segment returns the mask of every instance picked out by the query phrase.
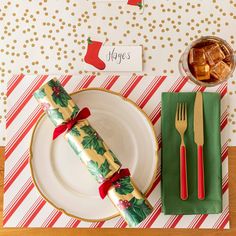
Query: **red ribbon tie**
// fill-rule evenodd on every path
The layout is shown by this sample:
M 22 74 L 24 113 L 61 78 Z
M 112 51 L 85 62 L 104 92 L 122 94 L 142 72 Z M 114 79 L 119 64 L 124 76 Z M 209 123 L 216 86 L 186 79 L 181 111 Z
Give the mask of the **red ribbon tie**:
M 90 115 L 91 114 L 89 109 L 86 107 L 79 111 L 79 112 L 76 116 L 76 117 L 66 122 L 61 125 L 60 125 L 54 129 L 53 136 L 53 140 L 54 140 L 60 135 L 66 131 L 67 131 L 71 130 L 76 123 L 81 120 L 88 118 Z
M 130 175 L 129 169 L 125 168 L 127 169 L 122 169 L 118 172 L 115 173 L 111 178 L 107 180 L 103 183 L 100 185 L 99 190 L 100 196 L 103 200 L 105 198 L 108 192 L 108 191 L 113 184 L 119 180 L 125 177 L 131 176 Z

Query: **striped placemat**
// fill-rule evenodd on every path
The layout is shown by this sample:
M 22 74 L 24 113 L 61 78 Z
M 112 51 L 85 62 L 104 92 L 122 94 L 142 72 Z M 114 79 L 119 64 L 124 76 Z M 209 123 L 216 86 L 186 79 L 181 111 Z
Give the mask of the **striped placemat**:
M 161 93 L 165 91 L 177 92 L 184 91 L 216 91 L 222 94 L 222 98 L 221 125 L 223 181 L 222 187 L 223 201 L 223 210 L 222 214 L 208 215 L 191 215 L 167 216 L 161 213 L 160 184 L 160 163 L 155 181 L 151 189 L 148 194 L 148 198 L 155 208 L 151 216 L 141 223 L 140 228 L 229 228 L 229 209 L 228 186 L 228 143 L 227 119 L 228 115 L 227 110 L 228 103 L 227 98 L 227 84 L 223 84 L 217 87 L 211 88 L 203 88 L 189 83 L 186 78 L 174 78 L 163 76 L 150 77 L 136 76 L 129 77 L 125 76 L 110 76 L 106 77 L 90 76 L 78 76 L 64 75 L 60 76 L 50 75 L 16 75 L 9 81 L 7 94 L 8 110 L 6 119 L 7 135 L 7 142 L 5 160 L 4 193 L 4 218 L 3 223 L 5 227 L 84 227 L 97 228 L 106 227 L 123 228 L 128 227 L 121 217 L 104 222 L 90 223 L 81 221 L 70 217 L 55 209 L 43 199 L 34 186 L 30 173 L 30 169 L 28 161 L 29 157 L 29 144 L 31 137 L 33 127 L 43 111 L 32 96 L 33 92 L 50 79 L 57 77 L 65 87 L 68 92 L 78 91 L 80 88 L 95 87 L 100 87 L 118 92 L 124 96 L 131 99 L 148 114 L 155 128 L 156 133 L 160 148 L 161 146 L 161 128 L 160 124 L 161 110 Z

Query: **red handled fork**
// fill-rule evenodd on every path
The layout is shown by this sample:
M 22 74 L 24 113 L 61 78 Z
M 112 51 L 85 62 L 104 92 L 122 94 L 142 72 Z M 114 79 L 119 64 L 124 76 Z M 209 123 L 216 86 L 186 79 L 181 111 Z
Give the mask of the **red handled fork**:
M 187 172 L 186 153 L 186 148 L 184 140 L 184 135 L 187 128 L 187 107 L 186 103 L 178 103 L 177 105 L 175 122 L 175 126 L 180 135 L 181 139 L 180 152 L 180 198 L 183 200 L 187 200 L 188 196 L 188 191 L 187 176 Z

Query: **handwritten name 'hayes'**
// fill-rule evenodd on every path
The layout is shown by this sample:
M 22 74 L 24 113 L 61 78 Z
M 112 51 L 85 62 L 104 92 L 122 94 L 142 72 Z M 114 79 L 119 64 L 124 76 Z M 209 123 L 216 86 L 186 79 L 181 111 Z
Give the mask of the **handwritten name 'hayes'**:
M 132 53 L 128 52 L 118 53 L 116 52 L 116 48 L 114 48 L 107 54 L 106 58 L 108 62 L 110 61 L 114 62 L 113 61 L 117 63 L 117 64 L 121 64 L 123 61 L 130 60 L 131 56 L 129 55 Z

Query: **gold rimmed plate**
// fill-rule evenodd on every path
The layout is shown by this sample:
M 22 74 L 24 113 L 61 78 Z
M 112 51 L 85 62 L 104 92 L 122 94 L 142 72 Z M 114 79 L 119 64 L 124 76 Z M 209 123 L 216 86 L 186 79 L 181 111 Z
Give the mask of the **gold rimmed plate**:
M 86 221 L 102 221 L 110 219 L 118 215 L 118 211 L 113 205 L 109 198 L 101 199 L 98 190 L 99 185 L 90 174 L 70 147 L 62 135 L 54 141 L 52 141 L 52 135 L 54 127 L 44 114 L 37 123 L 33 131 L 30 148 L 31 152 L 30 163 L 32 176 L 36 186 L 43 197 L 56 208 L 62 211 L 68 215 Z M 72 94 L 72 98 L 80 108 L 89 107 L 91 111 L 91 115 L 88 119 L 93 127 L 94 127 L 123 164 L 123 167 L 128 167 L 135 182 L 139 189 L 144 193 L 148 191 L 152 185 L 156 174 L 158 158 L 157 153 L 158 147 L 153 127 L 150 121 L 144 112 L 134 103 L 116 93 L 101 89 L 85 89 Z

